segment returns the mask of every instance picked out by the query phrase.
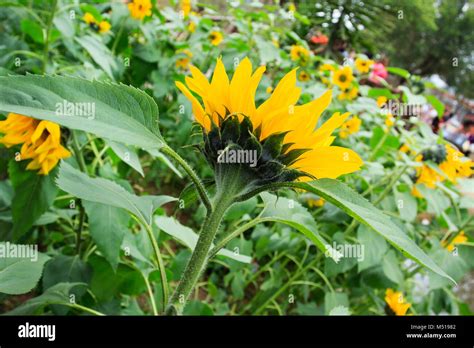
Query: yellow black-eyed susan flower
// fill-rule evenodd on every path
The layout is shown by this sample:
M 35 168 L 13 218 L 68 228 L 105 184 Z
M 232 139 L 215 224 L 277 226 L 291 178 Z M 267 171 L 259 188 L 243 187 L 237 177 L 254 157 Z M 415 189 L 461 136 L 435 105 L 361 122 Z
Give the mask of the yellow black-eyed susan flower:
M 128 4 L 128 8 L 130 12 L 131 17 L 132 17 L 139 20 L 143 20 L 144 18 L 152 15 L 152 4 L 150 0 L 133 0 Z
M 346 66 L 341 68 L 334 72 L 332 80 L 332 82 L 342 90 L 346 90 L 350 88 L 353 80 L 353 76 L 352 69 L 348 66 Z
M 298 75 L 298 79 L 303 82 L 306 82 L 310 80 L 310 75 L 305 71 L 301 71 Z
M 374 61 L 372 60 L 357 58 L 355 61 L 355 69 L 361 73 L 368 73 L 370 69 L 370 68 L 374 63 Z
M 209 34 L 208 38 L 212 45 L 217 46 L 223 41 L 223 35 L 221 32 L 217 31 L 211 31 Z
M 305 46 L 297 45 L 293 45 L 291 48 L 290 52 L 290 56 L 291 60 L 299 62 L 303 64 L 306 64 L 309 58 L 310 54 L 309 50 L 304 47 Z
M 348 137 L 351 134 L 357 133 L 359 131 L 362 121 L 356 116 L 355 116 L 350 119 L 342 124 L 341 129 L 339 133 L 339 136 L 344 139 Z
M 456 246 L 457 245 L 466 243 L 469 240 L 462 229 L 450 242 L 446 241 L 444 241 L 441 243 L 443 247 L 445 247 L 448 251 L 452 252 Z

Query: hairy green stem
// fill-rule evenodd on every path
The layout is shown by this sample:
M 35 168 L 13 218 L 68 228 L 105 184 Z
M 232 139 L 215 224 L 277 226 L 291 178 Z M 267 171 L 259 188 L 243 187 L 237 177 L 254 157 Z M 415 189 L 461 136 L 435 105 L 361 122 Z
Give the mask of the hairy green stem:
M 53 0 L 52 3 L 52 7 L 50 17 L 49 16 L 48 21 L 46 24 L 45 39 L 43 53 L 43 62 L 42 73 L 45 74 L 47 65 L 48 61 L 49 49 L 50 38 L 50 34 L 53 22 L 53 21 L 57 7 L 57 0 Z
M 168 155 L 174 159 L 185 171 L 193 182 L 196 188 L 200 198 L 207 210 L 208 214 L 212 211 L 212 206 L 211 202 L 204 185 L 200 179 L 194 171 L 184 159 L 170 147 L 166 145 L 159 150 Z

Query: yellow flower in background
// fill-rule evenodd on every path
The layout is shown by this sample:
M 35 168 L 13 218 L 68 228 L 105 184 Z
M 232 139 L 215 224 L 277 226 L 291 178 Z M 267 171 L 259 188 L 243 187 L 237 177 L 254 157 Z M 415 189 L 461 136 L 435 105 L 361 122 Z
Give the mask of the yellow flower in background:
M 334 71 L 336 70 L 334 66 L 330 64 L 326 63 L 324 64 L 322 64 L 319 68 L 319 70 L 323 72 L 328 71 Z
M 385 300 L 389 308 L 394 315 L 401 316 L 405 316 L 407 311 L 411 306 L 411 304 L 406 302 L 405 301 L 402 292 L 397 291 L 393 291 L 395 290 L 388 288 L 390 289 L 386 289 Z
M 101 21 L 99 24 L 99 31 L 101 34 L 105 34 L 106 33 L 110 30 L 111 26 L 111 24 L 109 22 L 105 21 Z
M 357 153 L 349 149 L 331 145 L 336 137 L 331 134 L 343 124 L 350 113 L 336 113 L 315 130 L 320 116 L 330 103 L 332 91 L 327 91 L 319 98 L 303 105 L 296 105 L 302 91 L 296 84 L 296 68 L 283 77 L 267 100 L 256 108 L 255 101 L 255 94 L 265 69 L 263 65 L 253 72 L 251 61 L 246 57 L 237 67 L 230 82 L 222 61 L 218 59 L 211 81 L 196 67 L 190 66 L 192 77 L 185 77 L 185 84 L 176 81 L 177 86 L 191 102 L 195 118 L 209 137 L 220 132 L 209 132 L 216 127 L 220 127 L 222 123 L 238 118 L 239 122 L 251 122 L 251 133 L 257 141 L 263 142 L 269 137 L 282 139 L 281 157 L 287 155 L 294 150 L 292 160 L 287 163 L 285 168 L 295 169 L 318 178 L 333 178 L 359 170 L 363 163 Z M 202 100 L 202 105 L 192 93 L 196 93 Z M 302 179 L 310 181 L 310 176 Z
M 184 17 L 187 17 L 191 11 L 192 7 L 192 1 L 190 0 L 181 0 L 181 10 L 183 14 Z
M 280 46 L 280 42 L 279 44 L 278 38 L 274 37 L 272 39 L 272 44 L 277 48 L 281 47 Z
M 292 47 L 291 45 L 290 56 L 291 60 L 296 61 L 298 61 L 304 64 L 308 61 L 310 54 L 309 50 L 304 47 L 300 45 L 293 45 Z
M 308 198 L 306 202 L 310 208 L 316 208 L 321 207 L 325 204 L 325 200 L 321 198 L 316 199 L 312 198 Z
M 96 22 L 96 21 L 95 17 L 91 14 L 92 13 L 86 12 L 83 17 L 84 18 L 82 18 L 84 22 L 88 24 L 92 24 Z
M 339 136 L 344 139 L 348 137 L 350 135 L 358 132 L 360 128 L 362 121 L 356 116 L 355 116 L 350 119 L 344 123 L 342 124 Z
M 310 76 L 307 72 L 303 71 L 301 71 L 298 75 L 298 79 L 303 82 L 306 82 L 310 80 Z
M 267 94 L 271 94 L 273 92 L 273 88 L 274 87 L 270 86 L 266 88 L 266 92 Z
M 338 97 L 339 100 L 352 100 L 356 98 L 358 94 L 358 89 L 357 87 L 353 87 L 352 89 L 346 90 L 341 91 L 341 92 Z
M 461 152 L 457 150 L 451 145 L 446 145 L 446 159 L 438 167 L 444 172 L 451 182 L 456 183 L 458 178 L 469 177 L 473 174 L 473 169 L 474 163 L 468 158 L 464 156 Z
M 288 10 L 292 12 L 296 12 L 296 7 L 294 3 L 292 1 L 290 4 L 289 2 Z
M 454 249 L 456 245 L 467 243 L 468 239 L 463 230 L 462 229 L 452 240 L 449 244 L 447 241 L 443 241 L 442 244 L 442 246 L 446 248 L 448 251 L 452 252 Z
M 190 21 L 187 27 L 187 30 L 192 33 L 194 33 L 196 29 L 196 23 L 192 21 Z
M 185 55 L 186 56 L 177 59 L 175 64 L 176 68 L 184 70 L 187 70 L 189 67 L 191 60 L 191 59 L 193 56 L 192 52 L 188 49 L 183 49 L 176 51 L 176 54 L 183 55 Z
M 427 165 L 423 164 L 422 166 L 417 168 L 417 179 L 416 183 L 419 184 L 423 184 L 428 187 L 432 189 L 434 189 L 435 188 L 437 183 L 443 181 L 444 177 L 441 175 L 435 170 Z
M 385 121 L 385 125 L 388 127 L 392 127 L 395 123 L 395 119 L 391 113 L 390 113 L 386 115 Z
M 374 63 L 374 61 L 373 60 L 369 60 L 358 58 L 355 60 L 355 64 L 356 70 L 357 70 L 361 73 L 368 73 L 370 69 L 370 68 Z
M 380 108 L 381 107 L 386 104 L 388 100 L 387 97 L 383 96 L 379 96 L 377 99 L 377 104 Z
M 223 36 L 221 32 L 217 31 L 211 31 L 208 37 L 212 45 L 217 46 L 223 41 Z
M 22 144 L 20 152 L 21 160 L 31 159 L 31 162 L 25 167 L 29 170 L 39 170 L 39 174 L 46 175 L 56 166 L 60 159 L 66 158 L 70 156 L 70 152 L 60 144 L 60 139 L 61 135 L 59 125 L 49 121 L 42 121 L 14 113 L 10 113 L 5 121 L 0 121 L 0 132 L 6 135 L 0 139 L 0 143 L 7 147 Z
M 128 3 L 128 8 L 132 17 L 139 20 L 143 20 L 145 17 L 153 15 L 152 14 L 152 4 L 150 0 L 133 0 L 132 2 Z
M 339 69 L 333 74 L 332 83 L 338 86 L 341 90 L 345 90 L 349 89 L 353 80 L 353 75 L 352 70 L 349 66 L 345 66 L 345 67 Z
M 325 77 L 321 77 L 321 82 L 327 86 L 329 87 L 331 85 L 331 81 L 327 78 Z
M 404 153 L 408 153 L 410 151 L 410 147 L 406 144 L 404 144 L 400 147 L 399 151 Z

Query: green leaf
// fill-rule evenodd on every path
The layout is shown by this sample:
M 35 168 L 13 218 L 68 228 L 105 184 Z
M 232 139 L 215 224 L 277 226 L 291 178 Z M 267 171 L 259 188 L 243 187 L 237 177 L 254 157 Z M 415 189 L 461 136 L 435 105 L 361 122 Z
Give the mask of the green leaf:
M 393 99 L 398 98 L 398 95 L 392 93 L 389 89 L 385 88 L 370 88 L 368 92 L 368 96 L 374 98 L 376 98 L 382 96 L 386 97 L 388 99 Z
M 92 238 L 96 244 L 98 249 L 112 266 L 115 270 L 117 268 L 122 242 L 127 231 L 128 222 L 130 218 L 127 212 L 123 209 L 104 204 L 88 201 L 83 201 L 82 203 L 88 215 L 89 229 Z
M 326 315 L 336 308 L 342 306 L 347 308 L 349 306 L 349 302 L 347 294 L 343 293 L 331 292 L 327 292 L 324 297 L 325 313 Z
M 369 227 L 381 235 L 391 244 L 406 256 L 436 273 L 453 281 L 455 281 L 417 246 L 389 217 L 381 212 L 374 206 L 364 198 L 342 183 L 333 179 L 321 179 L 310 183 L 292 183 L 293 186 L 315 194 L 335 205 L 352 217 L 361 223 Z
M 330 316 L 347 316 L 351 314 L 349 308 L 345 306 L 340 305 L 333 308 L 329 313 Z
M 465 276 L 469 269 L 469 267 L 460 255 L 459 252 L 459 246 L 455 246 L 455 249 L 451 252 L 445 249 L 440 248 L 431 253 L 431 257 L 446 268 L 447 271 L 452 278 L 457 281 L 461 280 L 463 276 Z M 429 272 L 430 285 L 430 289 L 436 289 L 451 285 L 447 280 L 432 272 Z
M 168 196 L 137 196 L 125 190 L 124 188 L 113 181 L 101 178 L 92 178 L 74 168 L 66 162 L 62 162 L 60 168 L 57 180 L 57 185 L 63 190 L 81 199 L 112 206 L 124 209 L 136 216 L 144 223 L 151 224 L 153 214 L 157 208 L 165 204 L 176 200 L 176 198 Z
M 69 128 L 85 131 L 107 139 L 113 140 L 130 145 L 146 148 L 160 148 L 164 142 L 159 132 L 158 119 L 158 108 L 154 100 L 144 92 L 130 86 L 114 84 L 69 77 L 28 75 L 26 76 L 0 76 L 0 110 L 17 113 L 40 119 L 48 120 Z
M 377 158 L 381 156 L 386 152 L 388 152 L 394 149 L 398 149 L 400 145 L 400 141 L 399 138 L 390 134 L 386 136 L 386 137 L 383 143 L 373 158 Z M 379 143 L 385 135 L 385 132 L 383 128 L 378 126 L 373 129 L 372 136 L 370 140 L 370 147 L 375 150 Z
M 41 25 L 34 21 L 27 19 L 23 19 L 21 22 L 21 29 L 23 33 L 27 35 L 37 43 L 42 44 L 44 43 L 43 32 Z
M 390 280 L 397 284 L 401 284 L 403 281 L 403 274 L 399 266 L 399 262 L 394 251 L 390 250 L 385 256 L 383 260 L 382 267 L 385 274 Z
M 198 239 L 198 235 L 190 228 L 181 224 L 175 219 L 170 217 L 162 216 L 155 216 L 155 224 L 164 232 L 170 235 L 192 250 L 194 250 L 196 244 Z M 227 249 L 222 249 L 216 254 L 219 255 L 224 256 L 243 263 L 251 263 L 251 257 L 235 253 Z
M 0 292 L 12 295 L 27 293 L 35 287 L 41 277 L 43 270 L 44 263 L 50 258 L 46 255 L 38 252 L 37 247 L 26 245 L 12 244 L 8 242 L 0 242 Z
M 425 97 L 427 101 L 431 104 L 436 111 L 439 118 L 441 118 L 444 114 L 445 106 L 436 96 L 432 95 L 426 95 Z
M 332 258 L 337 263 L 342 255 L 332 248 L 320 235 L 317 231 L 317 226 L 312 216 L 307 209 L 297 202 L 283 197 L 277 198 L 276 196 L 269 193 L 262 193 L 261 196 L 265 204 L 265 208 L 261 216 L 267 219 L 290 226 L 305 236 L 319 249 L 326 255 Z
M 13 235 L 14 241 L 19 238 L 31 228 L 36 221 L 53 203 L 57 193 L 57 188 L 54 183 L 54 171 L 47 176 L 41 175 L 34 171 L 25 170 L 18 162 L 10 161 L 9 166 L 9 175 L 15 192 L 12 203 Z
M 406 79 L 408 79 L 410 76 L 411 75 L 410 72 L 404 69 L 396 67 L 387 67 L 387 71 L 392 74 L 400 76 Z
M 5 314 L 8 315 L 28 315 L 37 314 L 45 307 L 52 304 L 67 305 L 67 306 L 71 305 L 69 294 L 72 288 L 85 284 L 79 283 L 59 283 L 48 289 L 41 295 L 37 297 L 31 299 L 27 301 L 18 307 Z
M 81 37 L 76 37 L 75 39 L 89 54 L 92 58 L 113 81 L 118 77 L 119 67 L 111 51 L 100 41 L 96 37 L 90 36 L 85 36 Z
M 364 256 L 363 260 L 358 263 L 358 273 L 373 266 L 378 265 L 381 263 L 383 256 L 387 250 L 388 246 L 385 240 L 382 236 L 378 234 L 374 234 L 368 227 L 364 225 L 360 225 L 357 232 L 357 238 L 360 244 L 364 246 Z
M 108 144 L 119 158 L 130 166 L 134 169 L 144 177 L 144 173 L 138 156 L 135 149 L 120 143 L 112 141 L 107 141 Z
M 404 220 L 410 222 L 414 221 L 417 215 L 417 202 L 416 198 L 412 195 L 410 191 L 399 192 L 396 188 L 394 192 L 396 203 L 400 216 Z

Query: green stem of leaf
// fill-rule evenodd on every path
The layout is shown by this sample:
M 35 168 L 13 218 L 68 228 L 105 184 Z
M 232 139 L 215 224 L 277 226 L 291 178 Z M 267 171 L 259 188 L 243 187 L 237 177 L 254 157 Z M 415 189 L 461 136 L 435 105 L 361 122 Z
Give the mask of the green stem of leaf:
M 50 34 L 53 22 L 53 21 L 57 7 L 57 0 L 53 0 L 52 3 L 52 7 L 50 16 L 47 23 L 45 34 L 45 40 L 43 54 L 43 62 L 42 73 L 44 74 L 46 71 L 46 69 L 48 61 L 49 50 L 50 38 Z
M 209 197 L 204 185 L 201 180 L 194 171 L 184 159 L 177 153 L 171 148 L 167 146 L 165 146 L 159 150 L 168 155 L 178 162 L 185 171 L 193 182 L 195 186 L 201 200 L 207 210 L 209 215 L 212 210 L 212 205 Z

